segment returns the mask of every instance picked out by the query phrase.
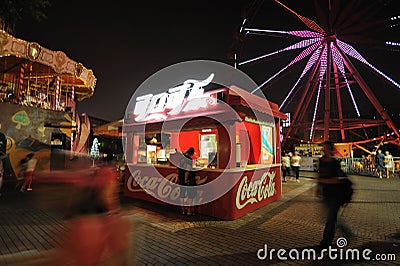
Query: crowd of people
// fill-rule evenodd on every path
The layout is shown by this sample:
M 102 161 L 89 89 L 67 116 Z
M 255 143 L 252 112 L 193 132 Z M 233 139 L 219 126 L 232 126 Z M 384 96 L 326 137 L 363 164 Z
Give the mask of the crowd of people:
M 347 173 L 365 175 L 371 176 L 375 176 L 381 179 L 387 179 L 395 177 L 396 173 L 400 170 L 392 154 L 388 151 L 384 152 L 380 149 L 375 152 L 371 152 L 371 153 L 367 155 L 363 155 L 359 158 L 343 158 L 337 157 L 340 163 L 342 170 Z M 295 150 L 294 154 L 291 152 L 284 152 L 281 157 L 282 171 L 282 181 L 287 182 L 289 176 L 293 175 L 298 183 L 299 183 L 298 172 L 301 166 L 301 157 L 299 153 Z
M 354 158 L 348 170 L 350 172 L 357 174 L 361 174 L 366 175 L 375 176 L 381 179 L 384 178 L 388 179 L 395 177 L 396 168 L 395 161 L 393 156 L 388 150 L 383 153 L 380 149 L 376 152 L 372 152 L 366 156 L 364 155 L 360 158 Z

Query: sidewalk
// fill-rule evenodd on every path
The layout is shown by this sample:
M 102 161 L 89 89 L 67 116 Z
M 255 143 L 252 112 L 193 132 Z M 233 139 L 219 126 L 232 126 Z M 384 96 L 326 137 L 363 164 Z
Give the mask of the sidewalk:
M 134 259 L 131 265 L 259 265 L 263 264 L 292 265 L 320 264 L 334 262 L 327 258 L 321 261 L 278 260 L 276 253 L 270 258 L 260 260 L 256 253 L 266 245 L 268 249 L 302 250 L 317 245 L 322 235 L 323 223 L 321 216 L 322 205 L 316 195 L 316 187 L 311 178 L 315 173 L 301 172 L 300 183 L 289 181 L 283 184 L 283 198 L 234 221 L 223 221 L 210 217 L 199 215 L 192 217 L 183 217 L 177 209 L 122 197 L 122 205 L 125 212 L 132 222 Z M 0 198 L 0 265 L 41 265 L 40 261 L 48 255 L 50 251 L 59 246 L 57 235 L 65 231 L 62 214 L 58 208 L 68 193 L 55 186 L 36 188 L 30 193 L 5 192 Z M 349 176 L 355 182 L 355 193 L 352 201 L 341 214 L 341 219 L 347 223 L 355 235 L 346 239 L 348 244 L 342 248 L 364 250 L 368 248 L 372 250 L 371 257 L 377 254 L 386 255 L 395 254 L 397 260 L 381 262 L 373 261 L 361 261 L 367 265 L 398 265 L 400 260 L 400 179 L 380 180 L 376 178 L 361 176 Z M 342 264 L 359 265 L 360 261 L 350 261 L 336 260 L 335 263 Z M 345 236 L 338 229 L 337 238 Z

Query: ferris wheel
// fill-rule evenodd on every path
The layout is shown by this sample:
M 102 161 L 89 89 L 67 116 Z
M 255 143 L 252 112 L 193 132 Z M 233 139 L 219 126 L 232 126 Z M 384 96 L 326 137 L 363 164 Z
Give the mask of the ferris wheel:
M 386 64 L 386 69 L 393 71 L 396 61 L 392 54 L 398 57 L 400 49 L 400 9 L 392 6 L 396 1 L 369 1 L 345 0 L 305 1 L 272 0 L 268 1 L 254 1 L 245 14 L 236 34 L 231 54 L 235 67 L 249 73 L 259 73 L 259 85 L 253 92 L 261 90 L 268 99 L 276 98 L 281 111 L 289 115 L 283 138 L 283 147 L 294 140 L 317 143 L 329 140 L 336 142 L 348 142 L 356 145 L 379 140 L 400 145 L 400 133 L 387 107 L 381 104 L 382 98 L 400 96 L 400 84 L 372 63 L 377 60 Z M 261 14 L 266 9 L 266 15 Z

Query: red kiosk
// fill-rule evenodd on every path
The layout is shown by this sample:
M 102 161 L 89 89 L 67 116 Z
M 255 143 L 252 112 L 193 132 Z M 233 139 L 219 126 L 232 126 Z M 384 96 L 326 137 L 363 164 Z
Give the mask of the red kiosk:
M 124 121 L 123 136 L 127 164 L 130 170 L 126 172 L 124 191 L 125 196 L 163 204 L 179 205 L 179 190 L 177 174 L 177 154 L 193 146 L 196 152 L 195 164 L 197 185 L 196 212 L 226 220 L 233 220 L 275 201 L 281 197 L 280 142 L 280 119 L 286 119 L 286 115 L 280 112 L 277 105 L 235 86 L 201 92 L 201 97 L 193 97 L 185 91 L 182 95 L 179 108 L 168 108 L 168 94 L 161 96 L 148 95 L 136 98 L 136 106 L 131 116 Z M 227 115 L 227 106 L 233 111 Z M 260 115 L 269 119 L 259 120 Z

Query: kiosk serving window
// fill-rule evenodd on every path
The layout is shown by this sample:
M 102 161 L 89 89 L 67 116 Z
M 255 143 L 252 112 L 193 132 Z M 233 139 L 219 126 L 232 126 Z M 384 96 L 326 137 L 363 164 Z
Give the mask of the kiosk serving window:
M 133 152 L 134 163 L 145 164 L 167 164 L 169 156 L 171 152 L 170 145 L 170 134 L 165 134 L 164 133 L 162 137 L 161 134 L 153 133 L 143 134 L 145 133 L 138 133 L 133 135 L 134 145 L 138 149 L 134 149 Z

